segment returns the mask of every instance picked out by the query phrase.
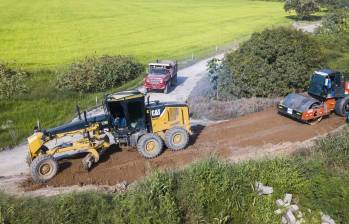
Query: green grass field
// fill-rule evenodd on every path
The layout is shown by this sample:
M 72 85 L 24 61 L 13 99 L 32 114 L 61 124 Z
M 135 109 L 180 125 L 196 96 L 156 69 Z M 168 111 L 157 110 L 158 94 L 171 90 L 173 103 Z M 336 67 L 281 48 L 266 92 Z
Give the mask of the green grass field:
M 235 40 L 268 26 L 287 22 L 286 15 L 282 7 L 282 3 L 241 0 L 155 0 L 91 0 L 87 1 L 79 0 L 54 0 L 50 1 L 42 0 L 30 1 L 20 0 L 15 2 L 8 0 L 0 0 L 0 8 L 2 12 L 0 16 L 0 60 L 21 64 L 25 67 L 34 68 L 45 68 L 70 63 L 72 60 L 93 54 L 121 54 L 132 55 L 144 61 L 156 58 L 181 58 L 214 46 Z
M 0 125 L 7 120 L 13 121 L 13 128 L 9 131 L 0 129 L 0 148 L 18 143 L 25 137 L 30 134 L 37 119 L 41 121 L 44 127 L 52 127 L 71 118 L 77 103 L 85 107 L 94 105 L 96 94 L 100 99 L 103 93 L 89 94 L 81 94 L 70 92 L 60 92 L 55 87 L 56 73 L 69 64 L 88 55 L 99 55 L 106 54 L 115 55 L 120 54 L 133 56 L 145 63 L 156 58 L 168 58 L 182 60 L 191 57 L 193 52 L 196 56 L 203 56 L 212 52 L 216 46 L 223 46 L 237 40 L 245 38 L 253 32 L 275 25 L 282 25 L 291 23 L 283 9 L 282 3 L 241 0 L 159 0 L 155 1 L 151 0 L 132 1 L 122 0 L 56 0 L 48 1 L 44 0 L 28 1 L 20 0 L 15 2 L 8 0 L 0 0 L 0 62 L 4 62 L 16 67 L 20 67 L 32 73 L 29 83 L 30 90 L 24 97 L 17 97 L 13 100 L 0 100 Z M 141 78 L 117 89 L 129 88 L 140 83 Z

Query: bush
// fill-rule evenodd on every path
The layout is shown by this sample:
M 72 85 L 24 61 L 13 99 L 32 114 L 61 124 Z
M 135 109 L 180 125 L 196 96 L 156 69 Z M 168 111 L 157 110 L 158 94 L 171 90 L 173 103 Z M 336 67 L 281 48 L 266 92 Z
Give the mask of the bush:
M 286 12 L 295 11 L 297 15 L 300 19 L 303 19 L 320 10 L 320 5 L 318 1 L 319 0 L 286 0 L 284 6 L 284 8 Z
M 138 62 L 134 58 L 123 56 L 103 56 L 99 57 L 86 57 L 84 61 L 78 63 L 74 63 L 58 77 L 57 86 L 61 89 L 67 89 L 82 92 L 90 92 L 103 91 L 109 88 L 118 86 L 141 75 L 144 71 L 144 66 Z
M 13 70 L 9 68 L 5 65 L 4 64 L 0 64 L 0 98 L 5 98 L 9 99 L 14 97 L 27 91 L 26 80 L 27 74 L 25 73 L 26 72 Z
M 318 28 L 317 33 L 324 34 L 334 34 L 344 32 L 348 32 L 349 30 L 349 11 L 347 10 L 337 10 L 325 16 L 323 20 L 322 26 Z
M 300 31 L 286 28 L 271 29 L 273 30 L 268 29 L 260 33 L 254 33 L 250 39 L 244 43 L 237 51 L 227 54 L 223 62 L 223 68 L 220 74 L 218 87 L 220 96 L 228 98 L 228 96 L 243 97 L 261 97 L 282 96 L 292 92 L 300 92 L 306 90 L 308 86 L 310 72 L 323 66 L 323 55 L 316 41 L 308 35 Z

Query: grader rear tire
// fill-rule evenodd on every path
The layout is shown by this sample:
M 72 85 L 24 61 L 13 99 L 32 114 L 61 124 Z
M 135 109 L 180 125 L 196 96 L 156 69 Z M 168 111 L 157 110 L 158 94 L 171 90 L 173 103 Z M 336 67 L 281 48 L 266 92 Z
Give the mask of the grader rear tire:
M 157 157 L 162 152 L 163 146 L 163 142 L 161 138 L 157 135 L 152 133 L 150 133 L 143 135 L 139 140 L 137 145 L 137 149 L 140 154 L 144 157 L 148 159 L 151 159 Z
M 39 155 L 39 156 L 35 158 L 32 162 L 30 166 L 32 179 L 33 179 L 33 182 L 38 183 L 44 183 L 51 179 L 57 174 L 58 170 L 58 166 L 57 162 L 52 156 L 44 155 Z
M 189 141 L 189 135 L 187 131 L 185 129 L 177 127 L 175 127 L 166 131 L 165 136 L 165 143 L 168 149 L 175 151 L 181 150 L 185 148 L 188 145 Z

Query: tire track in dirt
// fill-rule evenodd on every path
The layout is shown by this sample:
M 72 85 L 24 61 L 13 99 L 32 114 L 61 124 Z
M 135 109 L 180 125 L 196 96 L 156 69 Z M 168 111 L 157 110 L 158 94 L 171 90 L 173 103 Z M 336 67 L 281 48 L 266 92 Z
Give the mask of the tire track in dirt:
M 194 161 L 213 153 L 222 158 L 230 158 L 235 157 L 240 159 L 251 158 L 251 155 L 259 155 L 265 152 L 274 153 L 274 150 L 267 150 L 276 145 L 286 145 L 290 148 L 295 148 L 302 142 L 315 137 L 332 131 L 345 124 L 345 119 L 334 115 L 313 126 L 303 124 L 277 114 L 275 107 L 261 112 L 255 113 L 231 120 L 207 126 L 197 126 L 193 128 L 195 133 L 192 139 L 191 145 L 185 150 L 176 152 L 166 151 L 158 157 L 151 160 L 147 160 L 141 157 L 134 149 L 130 150 L 125 149 L 121 151 L 115 150 L 113 152 L 102 157 L 102 161 L 98 164 L 89 172 L 83 171 L 81 167 L 81 158 L 77 158 L 61 161 L 62 171 L 47 184 L 51 186 L 68 186 L 72 185 L 101 184 L 113 185 L 125 180 L 131 182 L 141 178 L 147 175 L 156 169 L 169 169 L 181 167 Z M 29 182 L 24 187 L 29 190 L 35 186 Z M 276 149 L 275 152 L 280 151 L 280 149 Z

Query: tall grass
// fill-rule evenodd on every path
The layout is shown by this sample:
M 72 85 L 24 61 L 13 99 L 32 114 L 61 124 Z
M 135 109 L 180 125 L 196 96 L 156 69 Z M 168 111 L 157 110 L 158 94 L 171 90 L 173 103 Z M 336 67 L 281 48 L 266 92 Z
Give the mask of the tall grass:
M 306 223 L 320 223 L 320 211 L 330 215 L 338 223 L 349 223 L 349 175 L 347 171 L 349 159 L 349 149 L 348 130 L 336 136 L 330 136 L 319 141 L 313 149 L 287 158 L 279 158 L 255 161 L 248 161 L 235 164 L 220 161 L 214 157 L 201 161 L 181 170 L 162 172 L 156 172 L 132 187 L 125 193 L 120 194 L 82 193 L 71 194 L 46 198 L 17 198 L 0 193 L 0 221 L 7 223 L 259 223 L 280 223 L 281 218 L 273 212 L 277 209 L 275 200 L 283 197 L 285 193 L 292 193 L 295 201 L 299 206 L 305 217 Z M 257 180 L 274 188 L 274 193 L 269 196 L 259 196 L 254 189 L 254 185 Z

